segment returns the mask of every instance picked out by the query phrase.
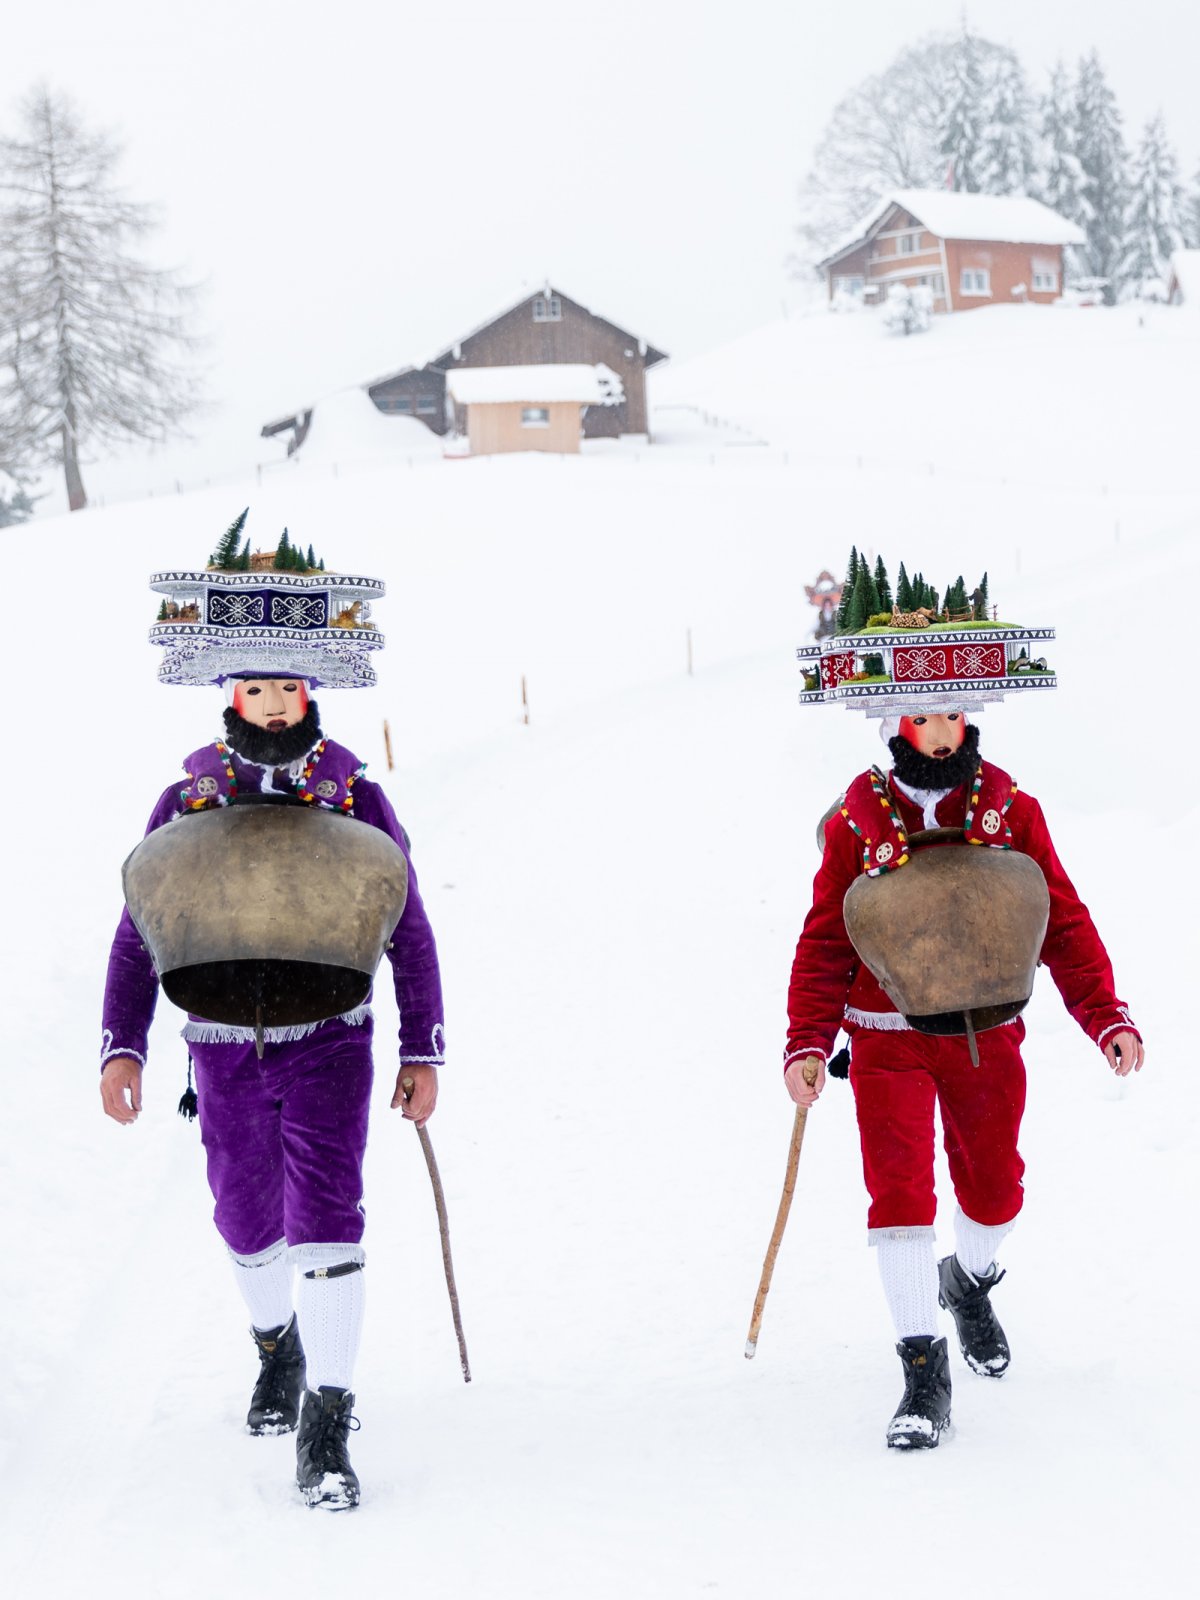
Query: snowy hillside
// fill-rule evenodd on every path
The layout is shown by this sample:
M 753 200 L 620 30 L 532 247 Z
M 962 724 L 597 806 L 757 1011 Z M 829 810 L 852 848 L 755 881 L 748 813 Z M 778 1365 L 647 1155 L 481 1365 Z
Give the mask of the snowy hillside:
M 6 785 L 9 1112 L 0 1141 L 0 1197 L 12 1250 L 0 1324 L 9 1382 L 0 1433 L 6 1596 L 259 1596 L 301 1586 L 319 1594 L 542 1600 L 921 1596 L 968 1573 L 972 1596 L 1185 1594 L 1197 1389 L 1188 1336 L 1200 1307 L 1189 1259 L 1200 1092 L 1181 1000 L 1192 980 L 1196 871 L 1181 843 L 1199 822 L 1193 743 L 1173 692 L 1193 667 L 1182 621 L 1200 582 L 1191 437 L 1197 349 L 1182 320 L 1016 309 L 957 318 L 917 340 L 887 340 L 865 317 L 798 320 L 656 378 L 653 398 L 681 425 L 678 446 L 339 470 L 318 454 L 241 486 L 42 521 L 9 540 L 53 550 L 54 594 L 23 585 L 10 620 L 7 680 L 46 729 L 29 773 Z M 395 1008 L 377 995 L 377 1087 L 367 1184 L 368 1309 L 353 1448 L 365 1501 L 355 1518 L 313 1517 L 290 1488 L 294 1442 L 241 1433 L 254 1356 L 210 1213 L 197 1130 L 174 1116 L 185 1068 L 178 1013 L 160 1007 L 140 1124 L 123 1130 L 102 1118 L 95 1085 L 100 997 L 123 860 L 180 757 L 219 729 L 220 695 L 156 685 L 149 571 L 200 562 L 247 499 L 254 543 L 289 532 L 339 566 L 385 578 L 379 689 L 321 698 L 326 727 L 368 760 L 407 825 L 445 971 L 449 1057 L 432 1135 L 444 1171 L 474 1384 L 460 1382 L 426 1177 L 413 1132 L 386 1109 Z M 982 745 L 1039 798 L 1149 1043 L 1141 1079 L 1118 1084 L 1041 977 L 1030 1012 L 1027 1206 L 997 1299 L 1016 1357 L 1003 1384 L 972 1379 L 954 1353 L 955 1435 L 929 1456 L 898 1460 L 882 1443 L 901 1380 L 871 1253 L 850 1093 L 834 1083 L 810 1118 L 797 1198 L 754 1363 L 741 1354 L 792 1125 L 779 1068 L 787 974 L 816 866 L 813 825 L 846 778 L 882 754 L 873 727 L 842 711 L 798 709 L 794 649 L 812 623 L 802 584 L 843 565 L 852 538 L 942 583 L 985 569 L 1005 615 L 1057 626 L 1058 694 L 986 712 Z M 942 1172 L 942 1240 L 954 1207 Z M 385 716 L 398 764 L 385 770 Z

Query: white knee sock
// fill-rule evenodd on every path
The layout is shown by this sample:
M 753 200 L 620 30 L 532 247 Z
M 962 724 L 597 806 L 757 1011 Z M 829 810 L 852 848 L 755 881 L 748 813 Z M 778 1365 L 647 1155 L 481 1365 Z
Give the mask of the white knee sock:
M 995 1261 L 996 1253 L 1002 1241 L 1015 1225 L 1015 1219 L 999 1226 L 987 1226 L 975 1222 L 959 1208 L 955 1218 L 955 1253 L 961 1266 L 975 1278 L 986 1277 Z
M 365 1293 L 363 1266 L 366 1256 L 360 1245 L 340 1244 L 306 1244 L 292 1247 L 291 1255 L 297 1269 L 297 1309 L 301 1338 L 306 1355 L 308 1389 L 315 1391 L 324 1386 L 346 1389 L 353 1388 L 353 1372 L 361 1334 Z M 349 1263 L 356 1264 L 360 1269 L 336 1276 L 307 1276 L 312 1273 Z
M 898 1339 L 937 1336 L 937 1301 L 938 1279 L 932 1236 L 925 1234 L 915 1237 L 881 1237 L 876 1242 L 880 1274 Z
M 260 1253 L 248 1257 L 229 1251 L 236 1281 L 251 1317 L 252 1325 L 262 1332 L 288 1324 L 293 1314 L 292 1283 L 293 1270 L 285 1240 L 281 1239 Z

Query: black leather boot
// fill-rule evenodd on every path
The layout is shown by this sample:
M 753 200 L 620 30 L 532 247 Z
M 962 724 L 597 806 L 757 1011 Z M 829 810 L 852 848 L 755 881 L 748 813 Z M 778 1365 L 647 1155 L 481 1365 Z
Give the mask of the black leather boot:
M 991 1377 L 1001 1377 L 1010 1364 L 1010 1350 L 1003 1330 L 990 1304 L 989 1293 L 1006 1274 L 993 1263 L 987 1276 L 975 1277 L 964 1268 L 953 1254 L 939 1262 L 939 1304 L 952 1313 L 963 1358 L 976 1374 Z
M 950 1423 L 951 1385 L 946 1341 L 925 1336 L 900 1341 L 895 1347 L 904 1367 L 905 1393 L 887 1428 L 887 1445 L 898 1448 L 932 1448 L 938 1445 L 941 1432 Z
M 323 1385 L 318 1392 L 305 1391 L 297 1441 L 297 1481 L 307 1505 L 330 1510 L 353 1509 L 361 1498 L 359 1481 L 350 1464 L 348 1453 L 348 1432 L 358 1429 L 358 1421 L 351 1414 L 355 1399 L 351 1391 Z
M 295 1314 L 287 1324 L 271 1330 L 250 1329 L 261 1363 L 246 1421 L 246 1430 L 253 1435 L 277 1435 L 296 1429 L 305 1381 L 305 1358 L 299 1335 Z

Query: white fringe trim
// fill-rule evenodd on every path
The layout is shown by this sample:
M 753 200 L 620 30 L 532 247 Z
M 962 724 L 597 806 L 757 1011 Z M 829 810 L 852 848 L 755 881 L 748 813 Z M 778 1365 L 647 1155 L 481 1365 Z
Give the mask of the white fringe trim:
M 128 1057 L 136 1060 L 144 1069 L 146 1065 L 146 1056 L 139 1051 L 127 1048 L 113 1047 L 113 1031 L 105 1029 L 102 1034 L 102 1052 L 100 1064 L 102 1068 L 111 1059 L 118 1057 Z
M 827 1066 L 829 1058 L 826 1052 L 821 1047 L 815 1047 L 800 1049 L 785 1053 L 783 1066 L 785 1073 L 794 1061 L 806 1058 L 810 1056 L 818 1056 Z
M 288 1254 L 288 1246 L 285 1238 L 281 1238 L 276 1243 L 253 1255 L 243 1255 L 233 1251 L 231 1247 L 225 1246 L 230 1258 L 238 1266 L 245 1269 L 255 1270 L 271 1266 Z
M 1141 1039 L 1140 1032 L 1130 1019 L 1112 1024 L 1102 1030 L 1096 1040 L 1097 1046 L 1102 1049 L 1105 1041 L 1111 1033 L 1122 1030 L 1130 1032 Z
M 443 1024 L 438 1023 L 433 1026 L 431 1034 L 431 1054 L 412 1054 L 401 1049 L 399 1060 L 401 1065 L 410 1064 L 427 1064 L 438 1067 L 444 1064 L 445 1049 Z
M 844 1012 L 844 1019 L 864 1028 L 880 1031 L 914 1031 L 901 1014 L 897 1012 L 882 1013 L 870 1012 L 847 1006 Z M 1006 1020 L 997 1026 L 1011 1026 L 1021 1019 L 1021 1013 Z M 926 1035 L 931 1038 L 962 1038 L 964 1035 Z
M 886 1013 L 871 1012 L 848 1006 L 844 1010 L 844 1019 L 861 1027 L 882 1031 L 913 1031 L 901 1013 L 895 1011 Z
M 181 1032 L 181 1036 L 186 1042 L 209 1043 L 246 1043 L 255 1041 L 257 1031 L 253 1028 L 190 1019 Z M 351 1026 L 360 1026 L 373 1016 L 371 1006 L 363 1005 L 339 1016 L 308 1024 L 263 1029 L 263 1038 L 266 1043 L 281 1043 L 294 1042 L 308 1037 L 328 1021 L 339 1021 Z
M 897 1227 L 868 1229 L 868 1244 L 874 1246 L 885 1240 L 902 1240 L 932 1238 L 936 1235 L 934 1225 L 918 1225 Z
M 320 1266 L 334 1266 L 347 1262 L 353 1262 L 365 1267 L 365 1251 L 361 1244 L 312 1242 L 291 1246 L 288 1253 L 294 1266 L 299 1267 L 309 1264 Z

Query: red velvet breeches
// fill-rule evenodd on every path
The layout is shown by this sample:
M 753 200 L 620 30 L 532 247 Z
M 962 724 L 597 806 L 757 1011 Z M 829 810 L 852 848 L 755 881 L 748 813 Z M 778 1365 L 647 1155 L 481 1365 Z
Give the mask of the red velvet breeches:
M 866 1185 L 871 1198 L 868 1220 L 869 1230 L 932 1226 L 936 1212 L 934 1185 L 934 1105 L 939 1105 L 946 1153 L 959 1206 L 972 1220 L 991 1227 L 1011 1221 L 1021 1209 L 1023 1164 L 1016 1145 L 1025 1101 L 1025 1072 L 1019 1051 L 1025 1028 L 1019 1021 L 978 1034 L 980 1065 L 972 1066 L 965 1039 L 932 1037 L 915 1031 L 856 1030 L 853 1039 L 850 1073 L 859 1125 Z

